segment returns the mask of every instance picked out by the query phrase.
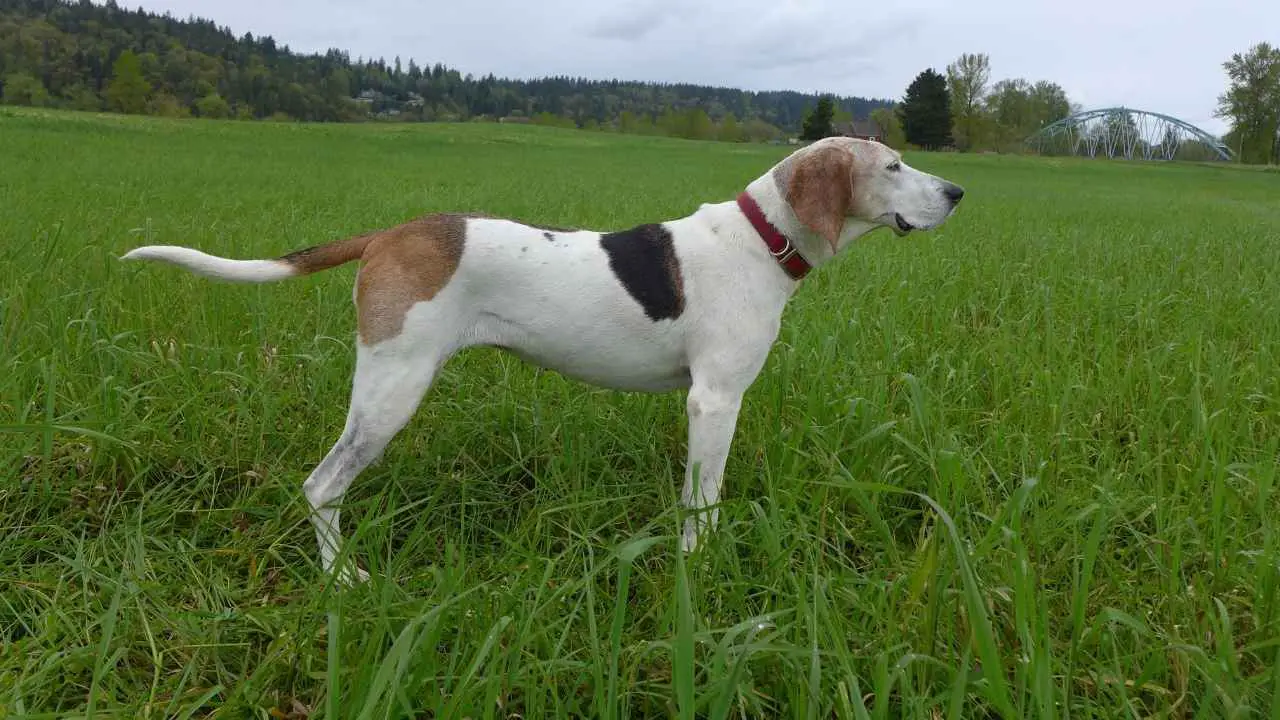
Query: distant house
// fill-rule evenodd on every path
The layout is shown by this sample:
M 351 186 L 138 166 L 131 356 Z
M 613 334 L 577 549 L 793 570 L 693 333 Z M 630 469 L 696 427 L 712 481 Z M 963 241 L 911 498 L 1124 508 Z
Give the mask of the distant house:
M 835 130 L 837 135 L 883 142 L 883 133 L 876 123 L 868 119 L 856 119 L 848 122 L 836 123 Z

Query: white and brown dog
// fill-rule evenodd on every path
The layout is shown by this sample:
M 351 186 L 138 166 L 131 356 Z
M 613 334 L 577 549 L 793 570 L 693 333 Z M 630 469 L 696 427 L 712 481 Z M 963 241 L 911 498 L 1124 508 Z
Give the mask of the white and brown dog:
M 429 215 L 398 226 L 296 252 L 275 260 L 231 260 L 176 246 L 146 246 L 131 251 L 123 258 L 163 260 L 216 279 L 247 282 L 280 281 L 361 260 L 354 292 L 358 326 L 357 359 L 348 416 L 341 437 L 304 483 L 324 569 L 333 570 L 341 541 L 337 504 L 360 472 L 373 462 L 410 418 L 442 365 L 459 349 L 479 345 L 501 347 L 532 363 L 605 388 L 658 392 L 687 387 L 688 451 L 682 502 L 694 512 L 683 527 L 683 548 L 692 551 L 705 527 L 715 525 L 725 463 L 743 396 L 761 369 L 777 335 L 784 306 L 808 270 L 827 261 L 867 232 L 885 226 L 900 234 L 936 227 L 949 217 L 964 193 L 959 186 L 907 166 L 898 153 L 877 142 L 831 137 L 798 150 L 748 185 L 735 201 L 706 204 L 687 217 L 611 233 L 549 230 L 504 219 L 452 214 Z

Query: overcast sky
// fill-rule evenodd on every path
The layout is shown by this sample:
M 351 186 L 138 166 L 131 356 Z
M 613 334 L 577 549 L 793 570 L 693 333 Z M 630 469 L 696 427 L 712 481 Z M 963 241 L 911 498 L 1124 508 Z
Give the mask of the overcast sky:
M 928 66 L 940 71 L 961 52 L 985 52 L 991 57 L 992 81 L 1014 77 L 1058 82 L 1084 108 L 1120 105 L 1174 115 L 1216 134 L 1226 131 L 1226 122 L 1212 117 L 1218 95 L 1226 85 L 1222 62 L 1260 41 L 1280 42 L 1280 0 L 966 0 L 889 0 L 885 2 L 807 0 L 473 0 L 132 0 L 121 5 L 209 18 L 237 33 L 267 34 L 296 51 L 313 52 L 339 46 L 355 56 L 414 59 L 420 64 L 444 63 L 465 73 L 526 77 L 560 74 L 584 77 L 703 83 L 757 90 L 786 89 L 900 99 L 913 76 Z

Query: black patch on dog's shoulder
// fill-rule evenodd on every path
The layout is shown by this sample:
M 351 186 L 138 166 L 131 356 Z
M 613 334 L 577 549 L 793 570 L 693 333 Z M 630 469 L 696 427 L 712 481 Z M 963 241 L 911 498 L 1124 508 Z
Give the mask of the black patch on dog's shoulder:
M 551 232 L 543 231 L 543 235 L 545 239 L 551 242 L 555 242 L 555 235 Z
M 600 238 L 601 245 L 608 256 L 611 269 L 627 291 L 641 306 L 648 317 L 654 321 L 678 318 L 684 309 L 683 281 L 670 232 L 660 224 L 646 224 L 628 230 L 604 234 Z

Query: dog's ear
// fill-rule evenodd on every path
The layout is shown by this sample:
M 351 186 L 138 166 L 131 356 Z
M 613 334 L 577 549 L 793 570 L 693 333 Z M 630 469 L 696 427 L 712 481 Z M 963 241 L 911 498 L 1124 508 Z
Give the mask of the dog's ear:
M 852 203 L 853 187 L 853 158 L 851 149 L 838 146 L 827 146 L 804 153 L 797 159 L 786 189 L 786 199 L 801 222 L 829 242 L 834 253 L 837 249 L 838 238 Z

